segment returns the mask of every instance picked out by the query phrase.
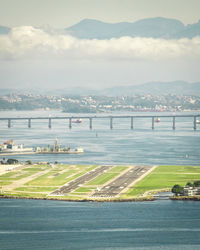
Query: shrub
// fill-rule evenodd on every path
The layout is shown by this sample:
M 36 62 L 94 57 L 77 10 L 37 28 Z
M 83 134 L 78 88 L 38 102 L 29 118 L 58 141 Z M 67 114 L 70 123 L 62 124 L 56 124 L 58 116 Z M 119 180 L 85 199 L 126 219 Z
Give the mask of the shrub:
M 19 162 L 17 159 L 8 159 L 7 162 L 7 164 L 15 164 Z
M 182 194 L 183 192 L 183 187 L 179 186 L 181 185 L 175 184 L 177 185 L 174 185 L 171 191 L 173 192 L 171 193 L 175 193 L 177 195 L 178 194 Z

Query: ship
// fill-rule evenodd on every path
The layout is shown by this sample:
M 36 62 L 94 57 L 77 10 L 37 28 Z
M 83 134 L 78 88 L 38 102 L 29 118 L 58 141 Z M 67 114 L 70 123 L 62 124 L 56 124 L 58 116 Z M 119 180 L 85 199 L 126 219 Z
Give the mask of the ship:
M 161 122 L 160 118 L 158 118 L 154 121 L 158 123 Z
M 24 148 L 24 145 L 23 144 L 15 145 L 13 140 L 9 140 L 0 145 L 0 154 L 19 154 L 23 153 L 25 154 L 34 152 L 33 149 L 34 148 Z
M 39 154 L 79 154 L 84 152 L 85 151 L 81 148 L 76 148 L 72 150 L 71 151 L 70 147 L 64 147 L 64 148 L 59 146 L 58 143 L 57 139 L 55 139 L 54 144 L 51 148 L 51 146 L 45 147 L 39 148 L 41 147 L 36 147 L 35 152 Z
M 25 148 L 23 144 L 15 145 L 13 140 L 11 140 L 7 141 L 0 145 L 0 155 L 11 155 L 30 154 L 80 154 L 84 152 L 83 148 L 80 148 L 70 149 L 70 147 L 60 147 L 58 144 L 58 142 L 56 138 L 54 144 L 51 148 L 51 146 L 45 147 L 27 148 Z
M 72 123 L 82 123 L 82 119 L 75 119 L 77 120 L 72 120 Z

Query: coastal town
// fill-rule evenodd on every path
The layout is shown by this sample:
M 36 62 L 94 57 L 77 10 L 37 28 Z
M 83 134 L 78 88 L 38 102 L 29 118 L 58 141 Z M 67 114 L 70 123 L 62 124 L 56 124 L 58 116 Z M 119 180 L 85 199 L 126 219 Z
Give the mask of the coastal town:
M 90 113 L 117 112 L 164 112 L 187 111 L 200 111 L 200 96 L 190 95 L 174 95 L 170 94 L 166 95 L 152 95 L 148 94 L 144 95 L 120 96 L 89 96 L 60 95 L 56 96 L 52 95 L 43 95 L 26 93 L 24 94 L 15 93 L 11 94 L 0 96 L 0 110 L 61 110 L 67 113 Z

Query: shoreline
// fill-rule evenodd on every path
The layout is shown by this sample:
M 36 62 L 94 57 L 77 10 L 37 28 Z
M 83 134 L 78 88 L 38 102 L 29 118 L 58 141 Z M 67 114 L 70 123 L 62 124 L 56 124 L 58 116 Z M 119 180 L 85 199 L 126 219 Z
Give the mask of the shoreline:
M 148 197 L 140 197 L 124 199 L 120 198 L 100 199 L 91 199 L 87 198 L 79 199 L 61 199 L 53 197 L 51 198 L 45 197 L 47 198 L 37 197 L 24 197 L 4 195 L 0 194 L 0 199 L 19 199 L 36 200 L 40 200 L 57 201 L 74 202 L 141 202 L 150 201 L 154 201 L 156 200 L 155 197 L 152 196 Z
M 157 201 L 156 197 L 152 196 L 139 197 L 131 198 L 103 198 L 89 199 L 91 198 L 75 199 L 64 198 L 48 197 L 27 197 L 23 196 L 19 197 L 19 196 L 6 195 L 0 194 L 0 199 L 18 199 L 35 200 L 39 200 L 56 201 L 75 202 L 138 202 L 153 201 Z M 166 200 L 179 201 L 200 201 L 200 196 L 182 196 L 175 197 L 177 196 L 173 196 L 171 197 L 170 197 Z
M 174 196 L 170 198 L 171 200 L 182 201 L 200 201 L 200 195 L 198 196 L 176 196 L 178 197 Z

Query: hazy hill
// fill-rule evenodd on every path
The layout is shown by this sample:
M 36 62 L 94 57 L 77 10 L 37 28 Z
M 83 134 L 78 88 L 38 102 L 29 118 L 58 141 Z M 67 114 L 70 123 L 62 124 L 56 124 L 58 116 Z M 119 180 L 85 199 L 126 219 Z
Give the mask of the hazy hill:
M 183 81 L 176 81 L 172 82 L 148 82 L 143 84 L 126 86 L 119 86 L 98 90 L 93 89 L 78 87 L 80 88 L 68 88 L 61 90 L 56 90 L 57 95 L 58 94 L 83 95 L 81 96 L 88 95 L 95 95 L 116 96 L 122 96 L 120 95 L 131 96 L 137 94 L 141 94 L 141 95 L 145 94 L 158 95 L 172 94 L 179 95 L 200 95 L 200 82 L 194 83 L 190 83 Z
M 120 96 L 124 95 L 127 96 L 131 96 L 137 94 L 144 95 L 142 94 L 161 95 L 169 94 L 182 95 L 193 95 L 200 96 L 200 82 L 193 83 L 189 83 L 184 81 L 175 81 L 173 82 L 148 82 L 143 84 L 126 86 L 119 86 L 103 89 L 95 89 L 80 87 L 73 87 L 58 89 L 0 89 L 0 96 L 9 94 L 14 93 L 19 94 L 26 93 L 46 95 L 55 95 L 60 96 L 64 95 L 81 96 L 95 95 L 116 96 Z
M 190 83 L 182 81 L 177 81 L 173 82 L 150 82 L 138 85 L 128 86 L 121 86 L 105 89 L 102 94 L 109 95 L 126 95 L 141 94 L 162 95 L 166 94 L 187 95 L 200 95 L 200 82 L 196 83 Z
M 9 32 L 11 29 L 9 27 L 1 26 L 0 27 L 0 34 L 5 34 L 9 33 Z
M 175 34 L 175 38 L 181 38 L 183 37 L 192 38 L 196 36 L 199 36 L 200 34 L 200 21 L 199 19 L 198 23 L 192 24 L 187 25 L 184 29 L 179 32 Z
M 78 23 L 72 26 L 65 29 L 64 32 L 72 35 L 78 38 L 93 39 L 104 39 L 117 38 L 125 36 L 136 37 L 142 37 L 163 38 L 167 39 L 180 38 L 191 38 L 196 36 L 200 36 L 200 21 L 196 23 L 187 25 L 185 26 L 181 21 L 174 19 L 159 17 L 151 18 L 144 19 L 134 22 L 107 23 L 97 20 L 89 19 L 85 19 Z M 10 27 L 0 26 L 0 35 L 9 33 Z M 58 33 L 64 31 L 57 30 Z
M 94 39 L 109 39 L 113 37 L 117 38 L 122 36 L 141 37 L 166 38 L 177 38 L 186 37 L 191 38 L 195 36 L 200 35 L 200 22 L 184 26 L 184 24 L 178 20 L 159 17 L 154 18 L 143 19 L 132 23 L 128 22 L 114 23 L 108 23 L 90 19 L 85 19 L 78 23 L 70 27 L 65 29 L 68 32 L 72 35 L 79 38 Z

